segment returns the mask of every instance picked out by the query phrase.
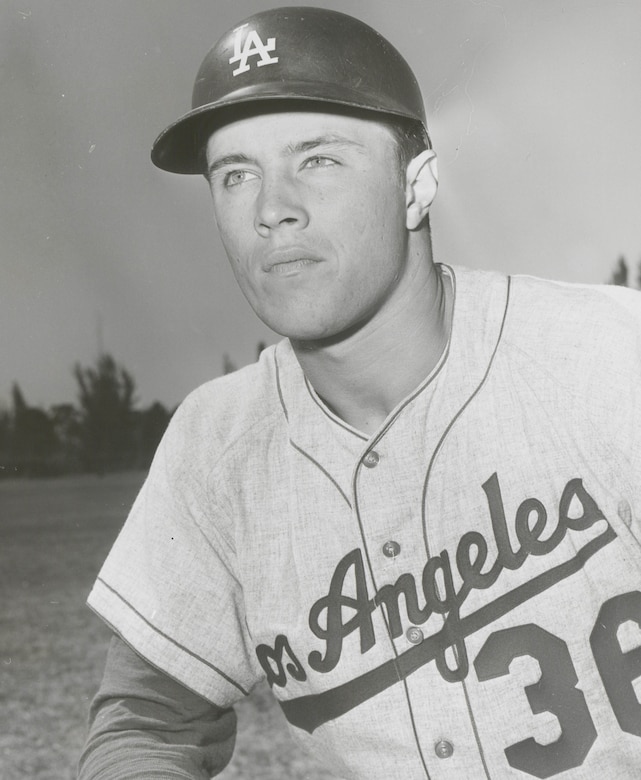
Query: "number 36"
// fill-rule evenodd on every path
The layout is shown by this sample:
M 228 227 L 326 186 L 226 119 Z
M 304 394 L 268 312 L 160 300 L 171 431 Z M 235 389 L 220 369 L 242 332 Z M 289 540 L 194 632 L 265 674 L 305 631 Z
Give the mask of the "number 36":
M 505 752 L 509 765 L 539 778 L 547 778 L 562 771 L 580 766 L 598 736 L 583 694 L 577 687 L 578 679 L 566 643 L 537 625 L 528 624 L 495 632 L 487 640 L 474 662 L 478 680 L 485 681 L 509 674 L 510 663 L 519 656 L 531 656 L 539 662 L 542 675 L 537 683 L 526 687 L 525 691 L 533 713 L 552 712 L 561 725 L 561 735 L 557 741 L 546 745 L 539 744 L 531 737 L 506 748 Z M 617 636 L 618 627 L 628 620 L 641 625 L 641 592 L 632 592 L 609 599 L 602 606 L 590 637 L 592 652 L 612 709 L 622 730 L 641 737 L 641 707 L 631 683 L 641 675 L 641 646 L 624 653 L 621 649 Z

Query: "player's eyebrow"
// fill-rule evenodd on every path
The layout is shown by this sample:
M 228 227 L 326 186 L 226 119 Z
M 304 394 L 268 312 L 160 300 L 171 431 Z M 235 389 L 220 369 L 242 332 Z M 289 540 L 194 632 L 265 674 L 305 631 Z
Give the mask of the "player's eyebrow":
M 210 176 L 218 170 L 229 165 L 244 164 L 252 162 L 251 158 L 244 154 L 231 154 L 215 159 L 208 167 L 208 174 Z
M 365 149 L 364 145 L 353 139 L 334 133 L 330 133 L 305 141 L 288 145 L 287 150 L 290 153 L 297 153 L 311 151 L 322 146 L 346 146 Z

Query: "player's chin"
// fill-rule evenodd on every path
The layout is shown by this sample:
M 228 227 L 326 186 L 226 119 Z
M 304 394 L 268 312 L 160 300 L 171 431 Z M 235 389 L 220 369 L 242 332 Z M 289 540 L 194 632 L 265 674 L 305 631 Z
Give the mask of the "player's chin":
M 321 314 L 315 314 L 312 306 L 308 305 L 302 308 L 297 307 L 294 311 L 285 307 L 267 311 L 255 311 L 264 324 L 276 333 L 293 341 L 300 342 L 318 342 L 333 338 L 341 330 L 338 325 Z

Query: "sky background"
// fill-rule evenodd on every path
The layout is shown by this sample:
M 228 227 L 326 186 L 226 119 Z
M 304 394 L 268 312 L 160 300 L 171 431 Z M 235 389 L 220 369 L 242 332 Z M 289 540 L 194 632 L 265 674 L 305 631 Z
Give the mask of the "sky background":
M 215 231 L 207 187 L 202 177 L 184 177 L 158 171 L 149 160 L 150 145 L 161 130 L 188 109 L 194 77 L 205 52 L 225 30 L 252 13 L 280 3 L 251 0 L 0 0 L 0 405 L 9 405 L 12 383 L 17 380 L 29 405 L 43 406 L 76 400 L 73 364 L 92 364 L 101 349 L 110 353 L 134 375 L 141 407 L 158 400 L 173 408 L 194 386 L 222 373 L 224 353 L 238 366 L 254 360 L 257 341 L 278 339 L 257 320 L 237 289 Z M 641 258 L 641 2 L 637 0 L 384 0 L 316 1 L 315 5 L 354 14 L 378 29 L 405 55 L 421 83 L 440 164 L 441 187 L 431 215 L 437 261 L 588 283 L 606 282 L 620 254 L 635 266 Z

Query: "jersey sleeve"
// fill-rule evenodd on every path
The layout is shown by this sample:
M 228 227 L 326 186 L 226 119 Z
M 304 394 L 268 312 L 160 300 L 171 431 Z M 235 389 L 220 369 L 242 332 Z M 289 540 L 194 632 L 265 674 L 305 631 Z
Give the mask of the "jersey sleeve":
M 201 698 L 147 663 L 117 637 L 113 637 L 108 653 L 105 671 L 100 688 L 92 703 L 88 735 L 78 766 L 78 780 L 125 780 L 132 778 L 156 780 L 205 780 L 220 773 L 231 758 L 235 741 L 236 717 L 233 709 L 222 710 Z
M 221 448 L 199 396 L 185 402 L 175 414 L 157 452 L 147 478 L 89 596 L 88 603 L 140 656 L 184 685 L 219 706 L 228 707 L 248 692 L 261 676 L 246 625 L 242 585 L 237 578 L 233 520 L 225 504 L 225 485 L 215 484 L 213 464 L 221 457 Z

